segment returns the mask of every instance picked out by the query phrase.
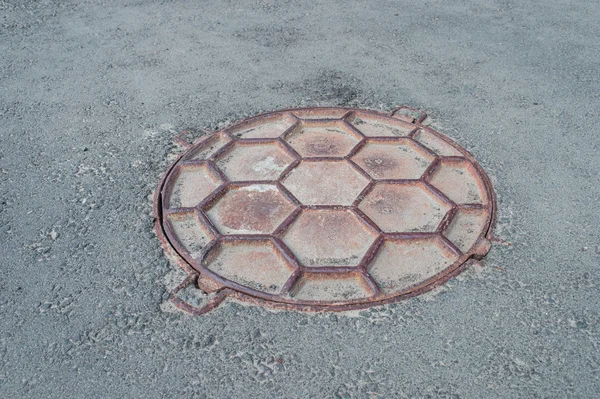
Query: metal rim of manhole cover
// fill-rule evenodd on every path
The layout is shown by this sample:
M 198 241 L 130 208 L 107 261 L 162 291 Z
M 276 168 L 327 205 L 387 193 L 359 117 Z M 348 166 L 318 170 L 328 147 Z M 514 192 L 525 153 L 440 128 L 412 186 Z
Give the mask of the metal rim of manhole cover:
M 203 137 L 193 144 L 185 144 L 186 149 L 167 171 L 156 192 L 154 206 L 157 233 L 165 249 L 188 274 L 188 278 L 170 292 L 170 299 L 178 307 L 194 314 L 201 314 L 211 310 L 227 297 L 277 308 L 310 311 L 360 309 L 418 295 L 438 286 L 465 269 L 471 259 L 480 259 L 489 251 L 496 206 L 495 195 L 488 177 L 470 153 L 445 136 L 423 124 L 426 114 L 408 107 L 400 107 L 388 114 L 364 109 L 329 107 L 313 107 L 270 112 L 247 119 Z M 196 308 L 178 297 L 178 292 L 192 284 L 209 294 L 210 300 Z

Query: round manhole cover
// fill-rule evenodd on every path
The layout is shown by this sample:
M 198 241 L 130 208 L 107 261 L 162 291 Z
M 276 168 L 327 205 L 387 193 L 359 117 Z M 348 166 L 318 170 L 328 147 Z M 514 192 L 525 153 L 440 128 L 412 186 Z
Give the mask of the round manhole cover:
M 462 270 L 469 259 L 483 257 L 489 249 L 490 228 L 495 216 L 495 197 L 488 178 L 471 154 L 441 134 L 422 124 L 425 115 L 416 118 L 399 112 L 388 114 L 365 110 L 341 108 L 306 108 L 272 112 L 251 118 L 204 137 L 186 150 L 167 172 L 158 189 L 155 202 L 156 228 L 164 246 L 191 277 L 171 294 L 175 304 L 191 312 L 202 313 L 212 308 L 227 296 L 275 307 L 305 310 L 341 310 L 362 308 L 420 294 L 444 282 Z M 196 284 L 213 297 L 204 307 L 195 308 L 178 298 L 175 292 L 188 283 Z

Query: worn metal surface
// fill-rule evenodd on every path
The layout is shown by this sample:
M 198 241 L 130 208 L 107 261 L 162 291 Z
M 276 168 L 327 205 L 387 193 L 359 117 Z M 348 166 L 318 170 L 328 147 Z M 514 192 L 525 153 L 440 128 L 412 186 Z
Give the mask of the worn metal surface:
M 165 249 L 190 276 L 170 293 L 174 305 L 194 314 L 201 314 L 211 310 L 227 297 L 279 308 L 313 311 L 358 309 L 418 295 L 443 283 L 466 267 L 470 259 L 483 257 L 490 249 L 491 229 L 495 216 L 495 196 L 488 178 L 471 154 L 441 134 L 422 124 L 427 115 L 407 107 L 399 107 L 389 114 L 350 108 L 316 108 L 284 110 L 256 116 L 204 137 L 193 145 L 184 143 L 187 149 L 167 171 L 155 195 L 156 230 Z M 211 296 L 202 307 L 194 307 L 178 298 L 177 293 L 193 283 Z

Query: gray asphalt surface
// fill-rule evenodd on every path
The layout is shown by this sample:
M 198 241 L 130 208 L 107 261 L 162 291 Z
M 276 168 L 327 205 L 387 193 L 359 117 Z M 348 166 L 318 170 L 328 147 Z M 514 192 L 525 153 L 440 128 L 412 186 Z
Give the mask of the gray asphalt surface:
M 600 228 L 600 135 L 600 7 L 597 1 L 264 1 L 14 1 L 0 1 L 0 398 L 597 398 L 600 394 Z M 302 105 L 345 105 L 388 110 L 401 103 L 421 108 L 430 113 L 432 125 L 472 152 L 492 177 L 500 202 L 496 234 L 512 245 L 495 245 L 485 261 L 434 292 L 412 300 L 351 315 L 316 315 L 271 311 L 230 303 L 201 318 L 171 312 L 164 306 L 165 278 L 172 270 L 154 234 L 150 196 L 176 150 L 172 138 L 183 129 L 214 128 L 260 112 Z

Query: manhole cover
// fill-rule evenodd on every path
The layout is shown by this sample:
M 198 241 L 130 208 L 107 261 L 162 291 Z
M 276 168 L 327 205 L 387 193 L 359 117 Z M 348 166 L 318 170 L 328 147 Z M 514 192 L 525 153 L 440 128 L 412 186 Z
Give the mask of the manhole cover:
M 425 114 L 415 117 L 405 114 L 406 106 L 389 114 L 349 108 L 313 108 L 285 110 L 256 116 L 204 137 L 186 150 L 167 172 L 158 189 L 155 202 L 156 228 L 164 246 L 191 277 L 171 293 L 174 304 L 193 313 L 202 313 L 211 309 L 228 296 L 273 307 L 306 310 L 342 310 L 362 308 L 420 294 L 444 282 L 464 269 L 468 260 L 484 256 L 489 250 L 490 227 L 494 219 L 495 199 L 489 180 L 472 155 L 441 134 L 422 124 Z M 181 300 L 176 294 L 188 284 L 196 284 L 212 298 L 204 306 L 194 307 Z

